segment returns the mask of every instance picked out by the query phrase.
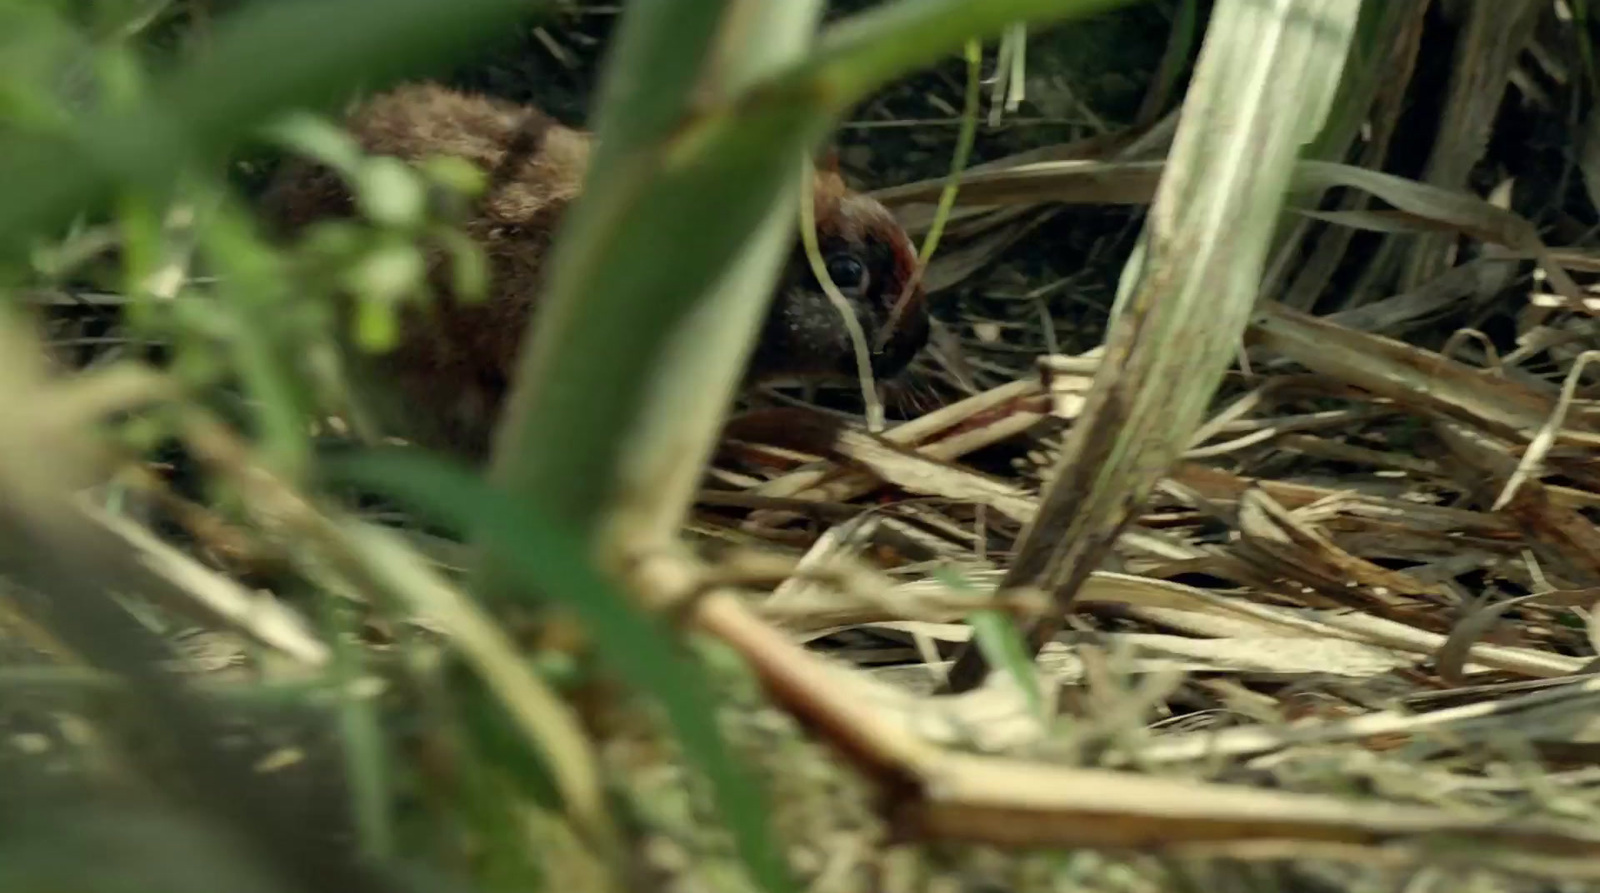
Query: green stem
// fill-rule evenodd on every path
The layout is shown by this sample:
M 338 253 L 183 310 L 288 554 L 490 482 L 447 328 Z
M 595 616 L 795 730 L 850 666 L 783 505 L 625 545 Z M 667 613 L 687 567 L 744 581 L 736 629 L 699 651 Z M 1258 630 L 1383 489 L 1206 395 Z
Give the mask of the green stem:
M 982 54 L 980 41 L 973 39 L 966 42 L 965 53 L 968 64 L 968 72 L 962 121 L 957 144 L 952 160 L 949 176 L 942 190 L 936 214 L 920 253 L 922 263 L 927 264 L 937 247 L 959 190 L 961 175 L 965 169 L 974 143 L 979 110 Z

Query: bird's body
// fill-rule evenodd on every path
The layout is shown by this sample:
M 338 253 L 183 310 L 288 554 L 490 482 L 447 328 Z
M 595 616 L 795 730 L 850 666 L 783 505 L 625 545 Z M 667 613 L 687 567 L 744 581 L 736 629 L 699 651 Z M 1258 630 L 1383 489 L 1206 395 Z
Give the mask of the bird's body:
M 580 193 L 591 150 L 590 134 L 561 124 L 534 108 L 418 83 L 371 97 L 349 115 L 344 123 L 366 152 L 416 162 L 435 156 L 454 156 L 471 162 L 488 176 L 488 189 L 464 228 L 485 252 L 490 274 L 489 296 L 478 303 L 455 300 L 442 252 L 430 276 L 439 299 L 403 310 L 399 346 L 371 361 L 372 370 L 403 407 L 400 433 L 426 445 L 480 458 L 484 455 L 516 365 L 517 352 L 539 300 L 546 256 L 563 212 Z M 876 352 L 873 358 L 878 375 L 891 375 L 902 369 L 927 340 L 928 323 L 911 242 L 883 206 L 848 189 L 834 172 L 818 174 L 815 196 L 819 245 L 833 279 L 852 306 Z M 797 240 L 749 363 L 747 379 L 851 377 L 855 368 L 854 349 L 843 320 L 819 286 Z M 293 234 L 316 220 L 354 214 L 350 191 L 337 172 L 297 158 L 281 169 L 263 199 L 264 211 L 282 234 Z

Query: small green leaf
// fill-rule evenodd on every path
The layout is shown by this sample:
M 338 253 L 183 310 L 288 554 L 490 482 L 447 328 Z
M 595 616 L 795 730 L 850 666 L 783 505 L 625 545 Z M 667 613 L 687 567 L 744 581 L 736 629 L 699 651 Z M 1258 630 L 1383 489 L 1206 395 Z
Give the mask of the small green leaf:
M 357 346 L 362 350 L 373 353 L 383 353 L 392 349 L 398 344 L 399 336 L 398 318 L 395 306 L 381 301 L 365 300 L 357 303 L 355 334 Z
M 363 215 L 379 225 L 410 229 L 420 225 L 426 212 L 426 190 L 415 170 L 399 159 L 388 156 L 377 156 L 365 160 L 356 170 L 352 180 L 356 203 Z
M 142 99 L 147 88 L 145 72 L 137 55 L 127 46 L 106 47 L 93 58 L 105 103 L 111 107 L 133 108 Z
M 297 111 L 281 116 L 266 128 L 267 135 L 282 146 L 336 170 L 348 177 L 360 168 L 365 159 L 359 145 L 349 133 L 321 117 L 307 112 Z
M 488 293 L 490 273 L 487 260 L 479 245 L 459 229 L 448 227 L 440 227 L 433 233 L 450 256 L 453 295 L 462 301 L 473 302 L 482 300 Z
M 1008 616 L 997 610 L 981 610 L 968 615 L 967 622 L 972 626 L 977 646 L 990 666 L 1004 669 L 1018 684 L 1033 714 L 1042 722 L 1048 718 L 1032 660 L 1016 628 Z
M 473 197 L 480 195 L 487 186 L 487 177 L 481 169 L 465 159 L 453 156 L 431 156 L 421 161 L 417 166 L 422 175 L 431 182 L 464 196 Z
M 327 220 L 318 222 L 308 227 L 298 247 L 317 263 L 330 262 L 340 264 L 347 263 L 353 257 L 363 251 L 371 236 L 370 227 L 346 220 Z
M 417 292 L 422 285 L 426 267 L 421 254 L 415 246 L 405 241 L 389 240 L 377 245 L 348 270 L 343 278 L 345 285 L 357 298 L 357 340 L 364 349 L 387 350 L 398 342 L 398 305 L 407 297 Z

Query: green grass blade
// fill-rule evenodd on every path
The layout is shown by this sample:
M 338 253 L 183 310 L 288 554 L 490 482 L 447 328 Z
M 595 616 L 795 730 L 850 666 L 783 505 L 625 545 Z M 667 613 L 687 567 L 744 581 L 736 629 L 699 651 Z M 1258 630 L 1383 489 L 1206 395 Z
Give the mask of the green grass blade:
M 995 610 L 983 610 L 967 615 L 966 620 L 973 630 L 974 642 L 989 664 L 1006 672 L 1020 689 L 1030 712 L 1042 723 L 1048 719 L 1043 693 L 1036 675 L 1034 662 L 1019 631 L 1009 615 Z

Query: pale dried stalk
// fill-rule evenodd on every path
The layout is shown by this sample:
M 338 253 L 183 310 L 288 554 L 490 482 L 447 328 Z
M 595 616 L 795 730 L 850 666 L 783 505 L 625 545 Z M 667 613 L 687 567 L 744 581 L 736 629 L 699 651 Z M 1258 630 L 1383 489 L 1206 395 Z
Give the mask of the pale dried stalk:
M 977 415 L 1013 401 L 1033 396 L 1041 392 L 1040 382 L 1032 377 L 1005 384 L 929 413 L 900 425 L 884 433 L 883 437 L 891 443 L 912 444 Z M 800 495 L 827 477 L 833 467 L 833 463 L 823 463 L 820 467 L 800 469 L 767 482 L 752 490 L 755 494 L 772 497 L 787 497 Z
M 1577 825 L 1542 822 L 1509 823 L 1496 813 L 1354 802 L 1328 797 L 1174 779 L 951 752 L 928 743 L 905 721 L 865 694 L 874 688 L 856 673 L 823 661 L 759 620 L 730 592 L 702 596 L 692 611 L 695 624 L 738 650 L 761 676 L 771 692 L 858 765 L 887 786 L 888 806 L 906 831 L 939 838 L 1014 846 L 1092 846 L 1176 848 L 1191 844 L 1298 842 L 1339 843 L 1351 854 L 1413 837 L 1420 841 L 1441 833 L 1481 844 L 1463 851 L 1466 859 L 1492 859 L 1492 846 L 1514 847 L 1526 853 L 1562 856 L 1600 854 L 1600 838 Z
M 1361 5 L 1347 0 L 1295 3 L 1224 0 L 1216 5 L 1186 102 L 1174 147 L 1152 206 L 1143 243 L 1125 273 L 1101 368 L 1080 420 L 1070 434 L 1039 513 L 1024 532 L 1005 588 L 1036 588 L 1056 593 L 1064 615 L 1079 586 L 1094 570 L 1156 484 L 1189 445 L 1223 373 L 1236 356 L 1258 292 L 1265 259 L 1301 146 L 1315 135 L 1334 97 Z M 977 686 L 988 671 L 979 651 L 968 647 L 951 673 L 951 687 L 959 691 Z M 1027 637 L 1034 652 L 1059 629 L 1060 617 L 1036 623 Z
M 212 621 L 218 622 L 310 667 L 319 668 L 327 664 L 330 654 L 328 646 L 316 637 L 311 626 L 298 612 L 267 594 L 252 593 L 233 580 L 214 571 L 159 539 L 143 527 L 124 518 L 105 513 L 83 502 L 82 507 L 88 518 L 122 539 L 140 563 L 171 584 L 171 592 L 151 593 L 159 597 L 177 594 L 187 595 L 187 602 L 166 596 L 162 602 L 170 609 L 192 614 L 197 607 Z

